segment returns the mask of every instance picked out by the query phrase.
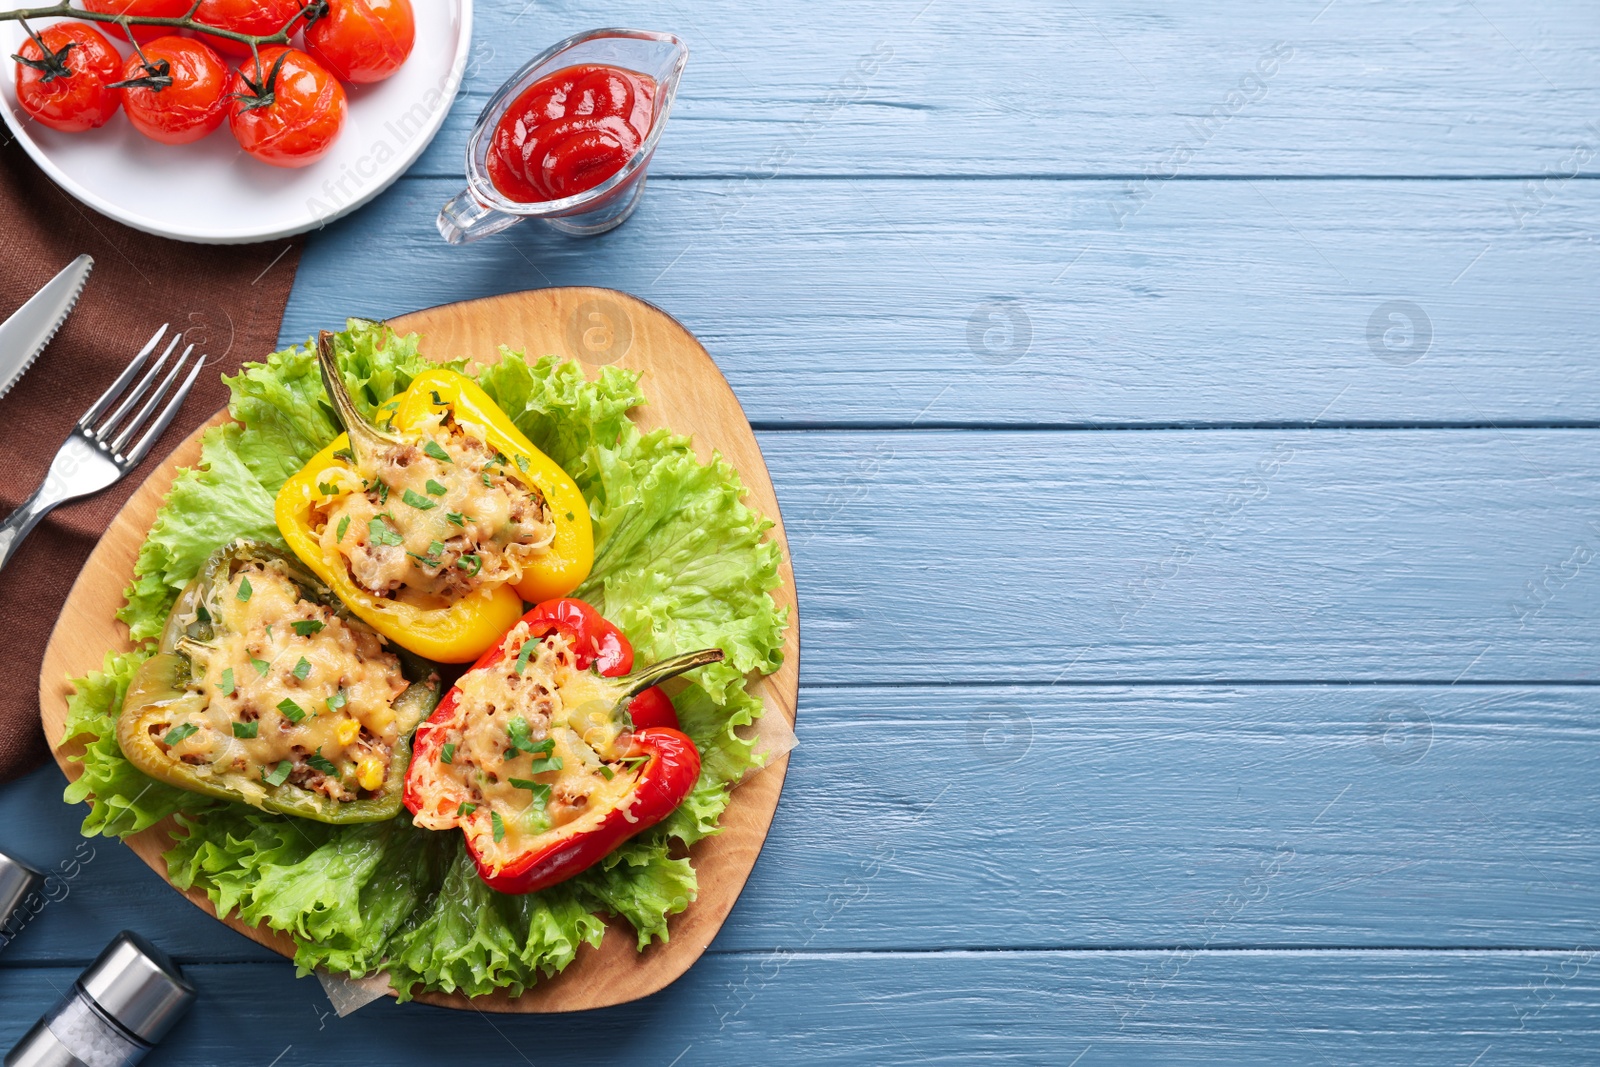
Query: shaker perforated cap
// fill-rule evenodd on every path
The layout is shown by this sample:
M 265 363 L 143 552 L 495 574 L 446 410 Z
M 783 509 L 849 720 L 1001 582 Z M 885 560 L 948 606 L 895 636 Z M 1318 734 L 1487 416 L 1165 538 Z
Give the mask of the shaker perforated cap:
M 11 920 L 26 898 L 42 881 L 42 873 L 3 853 L 0 853 L 0 945 L 4 944 L 10 931 Z
M 122 931 L 78 980 L 82 990 L 99 1008 L 132 1035 L 149 1044 L 157 1043 L 187 1010 L 196 992 L 166 954 L 135 933 Z

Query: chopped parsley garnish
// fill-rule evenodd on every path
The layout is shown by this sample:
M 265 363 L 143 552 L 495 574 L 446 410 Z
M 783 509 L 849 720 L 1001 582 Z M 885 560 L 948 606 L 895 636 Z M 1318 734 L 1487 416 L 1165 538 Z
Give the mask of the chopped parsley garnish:
M 259 731 L 259 721 L 252 721 L 247 723 L 235 721 L 232 725 L 233 737 L 241 739 L 256 739 Z
M 516 464 L 520 471 L 525 473 L 529 470 L 530 464 L 528 458 L 524 455 L 519 453 L 515 458 Z
M 389 496 L 390 486 L 385 482 L 380 480 L 377 484 L 377 491 L 379 495 L 379 503 L 386 504 Z
M 175 745 L 198 732 L 199 727 L 192 723 L 184 723 L 169 730 L 162 739 L 162 743 L 170 747 Z
M 216 686 L 224 696 L 231 696 L 235 691 L 235 682 L 234 673 L 232 668 L 227 668 L 222 673 L 221 680 Z
M 300 620 L 292 623 L 292 628 L 298 636 L 309 637 L 321 631 L 324 627 L 324 623 L 317 620 Z
M 375 517 L 369 521 L 369 538 L 372 543 L 380 545 L 399 546 L 404 543 L 403 538 L 393 530 L 380 518 Z
M 332 696 L 326 699 L 326 704 L 330 710 L 338 710 L 344 707 L 348 701 L 347 691 L 341 688 Z
M 452 764 L 456 748 L 456 743 L 447 743 L 442 746 L 441 758 L 441 762 L 445 764 Z
M 332 458 L 341 459 L 353 464 L 356 460 L 353 451 L 348 448 L 341 448 L 332 453 Z
M 271 671 L 271 664 L 267 661 L 251 657 L 250 661 L 252 665 L 257 671 L 260 676 L 265 677 Z
M 438 541 L 430 542 L 426 556 L 407 551 L 406 554 L 426 567 L 439 568 L 442 564 L 440 557 L 444 550 L 444 545 Z
M 291 698 L 284 698 L 277 706 L 277 710 L 292 722 L 298 723 L 307 715 L 306 711 Z
M 236 597 L 240 602 L 248 602 L 254 592 L 248 577 L 242 577 Z
M 543 805 L 548 803 L 551 792 L 550 786 L 529 780 L 517 778 L 507 778 L 508 783 L 516 788 L 530 791 L 534 796 L 534 802 Z
M 608 765 L 602 764 L 599 769 L 599 771 L 604 778 L 609 781 L 614 779 L 615 773 Z
M 531 740 L 529 725 L 525 718 L 519 716 L 511 719 L 507 727 L 509 740 L 514 750 L 518 750 L 535 755 L 543 755 L 553 750 L 554 741 L 548 738 L 536 743 Z
M 476 554 L 465 554 L 457 559 L 456 564 L 459 568 L 467 572 L 469 576 L 475 576 L 481 572 L 482 564 L 481 557 Z M 519 659 L 519 664 L 525 665 L 525 661 Z M 521 674 L 521 665 L 517 673 Z
M 306 757 L 305 762 L 314 769 L 328 776 L 337 775 L 337 767 L 320 753 L 320 746 L 316 752 Z
M 491 812 L 491 820 L 493 832 L 493 838 L 496 843 L 502 842 L 505 835 L 505 828 L 503 820 L 498 812 Z
M 518 653 L 515 669 L 515 673 L 520 675 L 524 672 L 533 653 L 539 642 L 538 638 L 531 637 L 526 639 Z M 525 731 L 526 727 L 525 721 L 519 718 L 512 722 L 523 722 Z
M 482 483 L 486 488 L 492 488 L 492 483 L 488 474 L 485 470 L 484 472 L 480 472 Z
M 262 778 L 265 783 L 273 787 L 281 786 L 287 779 L 292 770 L 291 760 L 283 760 L 278 763 L 269 774 L 264 772 Z
M 452 462 L 448 453 L 435 441 L 430 439 L 425 444 L 423 450 L 426 455 L 440 462 L 447 463 Z
M 296 678 L 303 681 L 308 677 L 312 669 L 312 664 L 303 655 L 298 661 L 292 672 Z
M 336 540 L 342 542 L 350 524 L 350 515 L 344 515 L 341 520 L 336 529 Z
M 566 521 L 574 521 L 575 517 L 573 512 L 570 511 L 565 514 Z
M 441 397 L 437 390 L 430 390 L 430 396 L 433 404 L 437 406 L 446 406 L 446 402 Z
M 410 506 L 424 511 L 433 509 L 437 506 L 436 502 L 408 488 L 402 492 L 402 501 Z
M 461 512 L 447 512 L 446 517 L 448 521 L 457 526 L 464 526 L 466 518 Z
M 448 491 L 446 487 L 432 479 L 428 479 L 425 484 L 425 489 L 428 494 L 434 496 L 445 496 Z
M 536 774 L 562 770 L 564 763 L 560 756 L 548 756 L 550 757 L 533 760 L 530 766 L 530 772 Z
M 477 809 L 477 804 L 464 801 L 459 804 L 456 815 L 459 817 L 470 815 Z
M 317 488 L 319 493 L 324 496 L 333 496 L 337 494 L 338 488 L 337 484 L 322 482 L 317 482 Z

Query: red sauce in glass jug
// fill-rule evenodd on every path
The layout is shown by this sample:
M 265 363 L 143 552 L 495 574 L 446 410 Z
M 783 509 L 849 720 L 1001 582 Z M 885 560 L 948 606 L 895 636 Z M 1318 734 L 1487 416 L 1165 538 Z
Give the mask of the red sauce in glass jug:
M 603 65 L 581 65 L 558 70 L 536 81 L 520 94 L 497 123 L 487 155 L 487 172 L 497 191 L 510 200 L 527 203 L 561 199 L 594 188 L 623 168 L 648 135 L 653 117 L 657 83 L 645 74 Z

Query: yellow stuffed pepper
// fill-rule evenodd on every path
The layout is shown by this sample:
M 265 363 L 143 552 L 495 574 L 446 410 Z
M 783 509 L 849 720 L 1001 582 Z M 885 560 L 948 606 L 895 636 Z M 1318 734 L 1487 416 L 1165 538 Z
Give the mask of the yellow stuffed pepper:
M 586 501 L 569 475 L 534 446 L 474 381 L 445 367 L 425 371 L 384 410 L 391 413 L 382 429 L 362 417 L 347 394 L 332 354 L 331 334 L 322 334 L 317 351 L 325 385 L 346 430 L 283 485 L 276 501 L 276 522 L 292 550 L 359 617 L 404 648 L 437 662 L 470 662 L 490 646 L 521 617 L 523 601 L 540 602 L 568 594 L 587 577 L 593 560 L 593 535 Z

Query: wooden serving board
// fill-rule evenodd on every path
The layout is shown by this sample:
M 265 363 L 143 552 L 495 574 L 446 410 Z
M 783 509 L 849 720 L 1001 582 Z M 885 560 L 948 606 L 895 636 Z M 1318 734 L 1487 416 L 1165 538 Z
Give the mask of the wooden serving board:
M 581 360 L 592 374 L 608 362 L 638 371 L 649 404 L 631 413 L 642 429 L 663 426 L 691 436 L 702 461 L 718 451 L 736 468 L 748 489 L 747 503 L 776 523 L 767 535 L 783 549 L 777 604 L 790 610 L 782 668 L 752 685 L 767 709 L 758 727 L 764 743 L 779 746 L 793 728 L 797 703 L 799 629 L 792 568 L 775 493 L 756 440 L 732 390 L 702 346 L 683 326 L 659 309 L 624 293 L 596 288 L 559 288 L 510 294 L 422 310 L 389 321 L 397 333 L 420 333 L 424 354 L 439 359 L 467 357 L 482 363 L 494 362 L 502 344 L 536 357 L 548 354 Z M 647 996 L 673 982 L 700 956 L 729 914 L 757 858 L 778 803 L 788 760 L 785 754 L 740 785 L 721 821 L 722 832 L 695 845 L 689 853 L 699 876 L 699 895 L 687 910 L 669 921 L 670 941 L 637 953 L 631 927 L 612 922 L 598 950 L 584 947 L 566 971 L 517 997 L 423 994 L 416 999 L 436 1005 L 504 1012 L 559 1012 L 605 1007 Z M 45 653 L 40 681 L 41 716 L 47 738 L 60 740 L 66 716 L 67 679 L 99 668 L 106 649 L 130 649 L 126 628 L 115 619 L 138 552 L 179 468 L 197 464 L 204 429 L 229 420 L 225 409 L 180 444 L 128 501 L 84 566 L 65 604 Z M 170 819 L 125 840 L 158 875 L 167 876 L 162 853 L 170 847 Z M 289 937 L 245 924 L 234 913 L 221 920 L 284 956 L 293 956 Z M 76 777 L 80 766 L 65 759 L 80 747 L 65 744 L 54 754 L 67 776 Z M 194 904 L 215 916 L 215 910 L 201 890 L 186 893 Z

